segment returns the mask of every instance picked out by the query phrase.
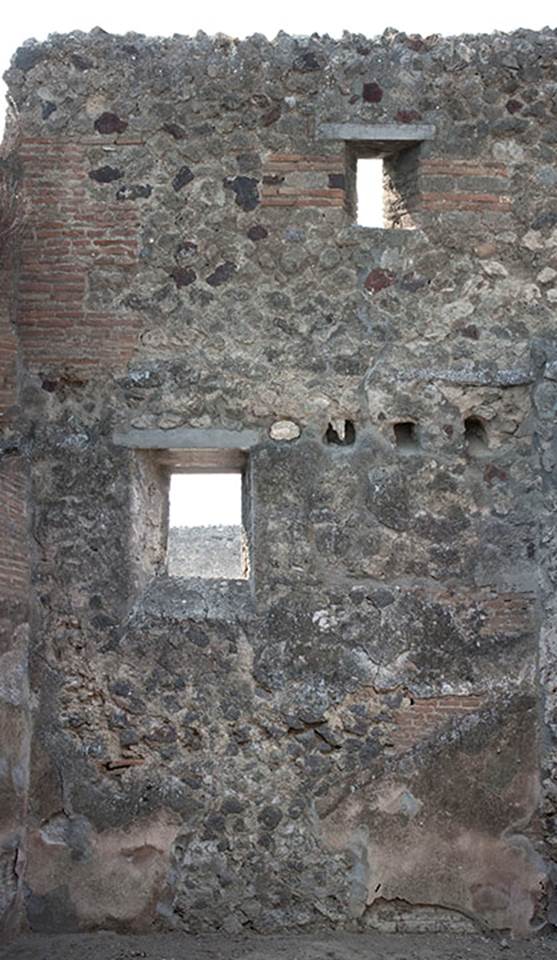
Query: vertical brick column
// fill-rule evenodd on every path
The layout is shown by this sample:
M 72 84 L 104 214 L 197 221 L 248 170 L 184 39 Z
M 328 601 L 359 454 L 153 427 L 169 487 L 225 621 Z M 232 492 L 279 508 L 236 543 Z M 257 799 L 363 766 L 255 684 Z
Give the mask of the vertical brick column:
M 29 579 L 27 548 L 27 533 L 26 484 L 25 465 L 21 454 L 5 454 L 0 461 L 0 494 L 2 506 L 2 512 L 0 516 L 0 539 L 1 543 L 0 564 L 0 597 L 26 608 L 28 599 Z
M 11 405 L 15 403 L 17 344 L 15 331 L 11 321 L 9 307 L 11 274 L 6 268 L 0 268 L 0 425 L 4 419 Z

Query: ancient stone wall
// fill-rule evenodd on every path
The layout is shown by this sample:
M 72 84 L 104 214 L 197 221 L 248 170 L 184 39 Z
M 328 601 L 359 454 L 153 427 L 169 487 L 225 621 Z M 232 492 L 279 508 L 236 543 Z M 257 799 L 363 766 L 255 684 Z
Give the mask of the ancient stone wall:
M 113 37 L 98 29 L 20 48 L 7 75 L 29 213 L 18 261 L 16 326 L 21 357 L 19 426 L 31 470 L 33 744 L 25 825 L 25 922 L 35 929 L 175 927 L 195 931 L 301 930 L 319 926 L 510 929 L 523 936 L 551 916 L 556 797 L 554 635 L 554 448 L 557 274 L 557 37 L 553 31 L 427 40 L 391 31 L 379 38 L 173 38 Z M 249 575 L 245 580 L 182 579 L 165 574 L 168 473 L 203 456 L 231 458 L 242 464 Z M 357 158 L 385 156 L 385 229 L 365 229 L 354 224 Z M 17 498 L 24 482 L 6 456 L 8 480 Z

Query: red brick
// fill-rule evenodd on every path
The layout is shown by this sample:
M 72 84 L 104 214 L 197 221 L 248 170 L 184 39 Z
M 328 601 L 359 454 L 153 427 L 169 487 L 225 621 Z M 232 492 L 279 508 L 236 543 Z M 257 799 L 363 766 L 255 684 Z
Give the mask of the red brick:
M 0 501 L 8 507 L 0 512 L 0 596 L 12 598 L 14 595 L 23 599 L 27 597 L 29 581 L 27 551 L 26 473 L 24 460 L 21 456 L 12 455 L 3 458 L 0 462 Z

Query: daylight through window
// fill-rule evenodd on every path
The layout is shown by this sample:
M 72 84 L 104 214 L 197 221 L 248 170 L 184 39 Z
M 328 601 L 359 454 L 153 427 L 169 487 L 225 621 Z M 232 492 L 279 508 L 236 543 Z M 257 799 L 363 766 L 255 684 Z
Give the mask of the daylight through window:
M 384 227 L 384 196 L 383 173 L 383 160 L 379 158 L 361 158 L 357 158 L 356 179 L 357 209 L 357 223 L 362 226 L 380 228 Z
M 242 516 L 242 472 L 189 472 L 171 473 L 169 492 L 169 519 L 167 561 L 169 575 L 181 577 L 199 577 L 215 579 L 244 579 L 247 575 L 247 554 Z

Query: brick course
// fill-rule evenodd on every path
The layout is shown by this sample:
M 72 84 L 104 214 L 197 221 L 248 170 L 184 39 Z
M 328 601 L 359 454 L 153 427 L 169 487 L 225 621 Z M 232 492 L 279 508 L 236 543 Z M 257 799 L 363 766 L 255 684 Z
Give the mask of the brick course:
M 462 718 L 468 714 L 477 712 L 485 702 L 485 698 L 475 695 L 466 696 L 452 696 L 424 698 L 414 698 L 404 706 L 393 712 L 393 727 L 390 736 L 390 741 L 398 752 L 406 751 L 433 734 L 438 734 L 444 727 L 448 727 L 453 720 Z
M 343 176 L 344 170 L 344 156 L 330 156 L 287 154 L 272 154 L 267 159 L 264 166 L 264 183 L 262 191 L 262 207 L 335 207 L 342 208 L 344 204 L 344 189 L 329 186 L 329 175 Z M 316 174 L 321 186 L 315 187 Z M 297 181 L 295 185 L 291 184 L 294 175 Z
M 11 317 L 10 299 L 12 286 L 12 278 L 6 269 L 0 269 L 0 419 L 15 402 L 16 398 L 17 348 L 16 336 Z
M 19 455 L 12 454 L 3 456 L 0 460 L 0 502 L 2 506 L 0 513 L 0 543 L 2 547 L 0 557 L 0 596 L 10 600 L 15 599 L 26 599 L 29 588 L 29 571 L 27 547 L 26 473 L 24 459 Z

